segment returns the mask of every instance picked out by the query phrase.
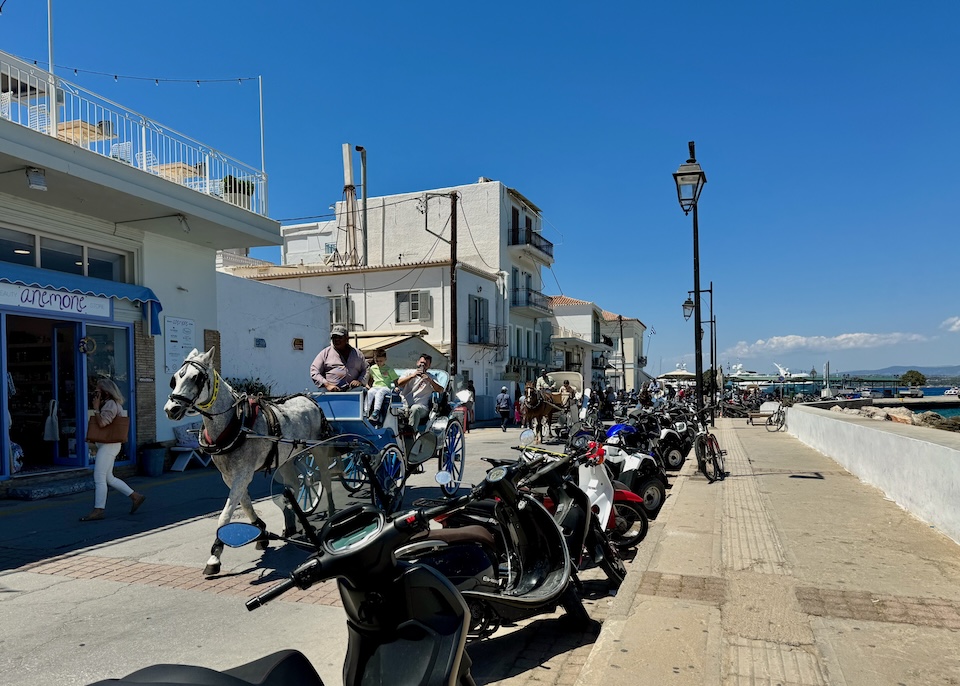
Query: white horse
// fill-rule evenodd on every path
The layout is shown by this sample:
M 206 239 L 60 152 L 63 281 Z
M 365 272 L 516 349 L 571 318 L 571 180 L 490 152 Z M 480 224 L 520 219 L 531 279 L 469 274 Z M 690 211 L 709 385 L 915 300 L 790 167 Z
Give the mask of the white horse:
M 218 527 L 229 522 L 237 506 L 241 507 L 252 523 L 265 530 L 265 525 L 255 512 L 247 489 L 257 470 L 276 468 L 291 456 L 292 449 L 278 448 L 278 441 L 247 437 L 247 433 L 291 439 L 318 440 L 325 424 L 323 412 L 311 398 L 301 394 L 278 399 L 252 397 L 236 392 L 217 372 L 212 363 L 214 348 L 202 354 L 195 349 L 187 356 L 182 366 L 173 376 L 170 383 L 172 390 L 164 407 L 165 414 L 172 420 L 178 421 L 191 409 L 203 416 L 203 426 L 200 436 L 201 449 L 211 456 L 229 490 L 228 499 L 218 521 Z M 223 543 L 216 537 L 204 573 L 208 576 L 220 573 Z M 266 540 L 257 544 L 260 549 L 266 548 Z M 291 520 L 284 513 L 288 529 Z

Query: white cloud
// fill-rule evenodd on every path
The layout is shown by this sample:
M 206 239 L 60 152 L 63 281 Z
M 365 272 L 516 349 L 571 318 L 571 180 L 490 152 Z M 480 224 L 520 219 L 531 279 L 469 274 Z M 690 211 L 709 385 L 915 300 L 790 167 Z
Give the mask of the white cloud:
M 724 354 L 733 357 L 746 357 L 767 354 L 783 354 L 802 351 L 825 352 L 872 348 L 927 341 L 926 337 L 919 334 L 894 332 L 885 334 L 865 333 L 849 333 L 831 337 L 821 336 L 805 336 L 793 335 L 772 337 L 765 340 L 761 339 L 751 344 L 744 341 L 739 342 Z M 952 324 L 960 331 L 960 319 Z
M 956 333 L 960 332 L 960 317 L 956 316 L 948 318 L 941 323 L 940 328 L 947 330 L 947 331 Z

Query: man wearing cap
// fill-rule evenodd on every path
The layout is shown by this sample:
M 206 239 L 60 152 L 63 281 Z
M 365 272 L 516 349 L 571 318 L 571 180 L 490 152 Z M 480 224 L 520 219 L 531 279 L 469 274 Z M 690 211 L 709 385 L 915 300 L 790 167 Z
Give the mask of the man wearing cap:
M 310 369 L 311 377 L 318 388 L 333 392 L 357 388 L 363 385 L 368 373 L 368 364 L 363 355 L 349 344 L 347 329 L 341 325 L 335 325 L 331 331 L 331 345 L 321 350 L 311 365 Z
M 501 417 L 501 427 L 503 432 L 505 432 L 513 404 L 506 386 L 502 386 L 500 394 L 495 398 L 495 406 L 497 411 Z

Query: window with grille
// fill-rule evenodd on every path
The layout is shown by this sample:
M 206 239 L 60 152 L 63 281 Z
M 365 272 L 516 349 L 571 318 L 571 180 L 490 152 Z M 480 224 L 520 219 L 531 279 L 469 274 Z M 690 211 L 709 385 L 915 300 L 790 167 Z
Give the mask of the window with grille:
M 431 320 L 431 309 L 430 307 L 431 297 L 428 291 L 404 291 L 395 293 L 396 299 L 396 317 L 395 321 L 398 323 L 411 322 L 422 322 Z
M 490 342 L 488 317 L 489 313 L 489 302 L 486 298 L 470 295 L 468 299 L 468 342 L 475 344 L 486 344 Z
M 345 296 L 333 296 L 329 298 L 331 305 L 331 325 L 345 325 L 349 330 L 354 319 L 354 304 L 351 299 Z

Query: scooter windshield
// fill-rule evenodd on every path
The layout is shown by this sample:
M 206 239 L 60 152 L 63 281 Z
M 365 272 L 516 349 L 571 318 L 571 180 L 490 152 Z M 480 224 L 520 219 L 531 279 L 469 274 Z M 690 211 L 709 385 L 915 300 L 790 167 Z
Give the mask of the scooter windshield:
M 301 450 L 285 461 L 275 471 L 271 485 L 271 496 L 277 506 L 285 510 L 288 504 L 283 492 L 288 488 L 292 491 L 299 507 L 305 514 L 312 514 L 320 505 L 324 492 L 328 491 L 332 478 L 343 471 L 342 461 L 345 457 L 355 461 L 356 469 L 363 469 L 362 454 L 374 459 L 378 452 L 376 447 L 367 437 L 351 434 L 342 434 L 314 444 Z M 335 504 L 327 509 L 340 510 L 349 503 Z M 283 446 L 278 446 L 282 456 Z

